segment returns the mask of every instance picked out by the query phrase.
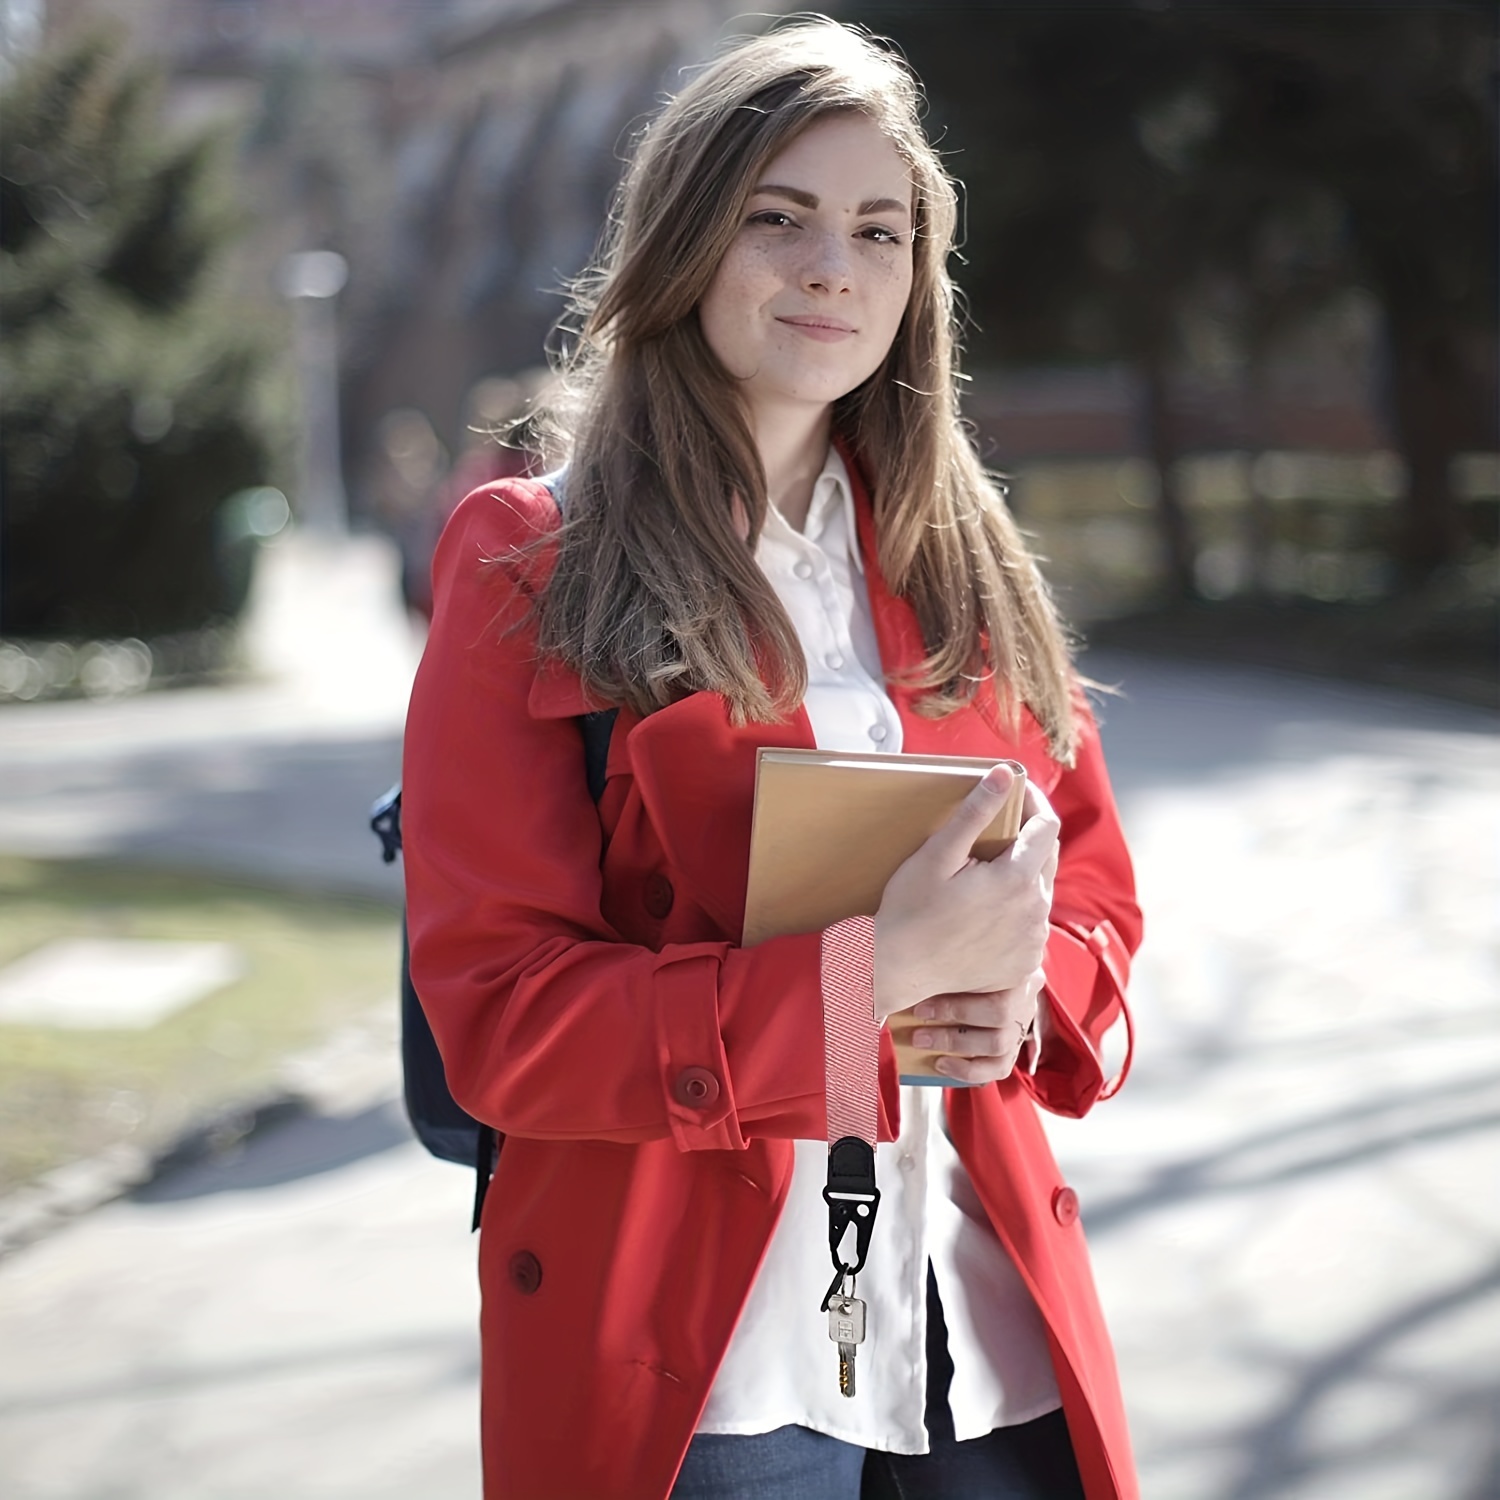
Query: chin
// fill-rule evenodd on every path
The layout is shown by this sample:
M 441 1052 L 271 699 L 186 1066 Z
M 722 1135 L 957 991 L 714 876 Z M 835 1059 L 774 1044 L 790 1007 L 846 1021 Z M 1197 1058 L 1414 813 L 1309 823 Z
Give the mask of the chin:
M 772 399 L 791 404 L 828 406 L 844 397 L 869 378 L 869 372 L 848 372 L 840 375 L 828 374 L 777 383 L 774 390 L 763 387 Z

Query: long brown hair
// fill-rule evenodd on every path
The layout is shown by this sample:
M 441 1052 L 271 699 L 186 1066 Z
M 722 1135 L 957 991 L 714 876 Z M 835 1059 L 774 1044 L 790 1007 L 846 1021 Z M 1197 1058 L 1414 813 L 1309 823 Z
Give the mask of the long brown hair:
M 795 708 L 806 690 L 806 666 L 794 628 L 752 555 L 770 503 L 761 463 L 735 384 L 706 344 L 695 311 L 739 226 L 745 204 L 765 164 L 813 122 L 834 112 L 859 111 L 880 126 L 910 168 L 914 185 L 913 287 L 903 322 L 882 368 L 834 405 L 833 426 L 868 477 L 882 576 L 916 610 L 928 655 L 915 678 L 923 711 L 938 716 L 969 702 L 992 676 L 1010 718 L 1024 702 L 1044 727 L 1054 757 L 1071 764 L 1079 737 L 1069 651 L 1052 602 L 995 483 L 985 472 L 958 418 L 954 289 L 946 268 L 957 220 L 957 191 L 921 130 L 919 86 L 901 61 L 865 35 L 825 19 L 801 20 L 740 44 L 702 70 L 648 126 L 633 152 L 595 267 L 576 284 L 569 326 L 577 338 L 563 365 L 565 396 L 549 415 L 568 455 L 566 514 L 553 575 L 537 606 L 541 649 L 574 668 L 593 697 L 648 713 L 694 690 L 718 691 L 738 722 L 777 720 Z

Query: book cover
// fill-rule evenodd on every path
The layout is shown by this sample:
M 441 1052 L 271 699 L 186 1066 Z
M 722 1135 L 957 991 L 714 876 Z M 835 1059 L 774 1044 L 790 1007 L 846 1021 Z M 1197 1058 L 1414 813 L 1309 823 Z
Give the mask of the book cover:
M 906 754 L 866 754 L 762 747 L 758 759 L 743 944 L 748 947 L 778 935 L 819 930 L 848 916 L 875 914 L 889 877 L 946 819 L 997 759 Z M 973 849 L 974 857 L 988 860 L 1007 849 L 1019 832 L 1025 783 L 1024 767 L 1006 760 L 1018 775 L 1006 800 Z M 945 1081 L 931 1069 L 932 1055 L 918 1055 L 902 1039 L 920 1023 L 899 1013 L 887 1021 L 902 1057 L 903 1080 L 910 1074 L 931 1081 Z

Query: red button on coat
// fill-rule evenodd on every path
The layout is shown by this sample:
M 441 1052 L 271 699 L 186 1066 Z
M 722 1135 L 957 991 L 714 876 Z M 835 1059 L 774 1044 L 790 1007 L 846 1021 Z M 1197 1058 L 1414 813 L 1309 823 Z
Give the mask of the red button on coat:
M 508 1269 L 510 1279 L 514 1287 L 523 1295 L 530 1296 L 538 1290 L 542 1279 L 542 1267 L 537 1257 L 531 1251 L 519 1251 L 510 1258 Z
M 657 920 L 662 920 L 669 914 L 674 903 L 675 894 L 671 881 L 657 871 L 647 877 L 644 889 L 644 904 L 648 913 Z
M 690 1067 L 683 1070 L 677 1077 L 674 1084 L 674 1093 L 678 1102 L 690 1108 L 703 1109 L 714 1103 L 720 1092 L 719 1082 L 712 1072 L 702 1067 Z
M 1070 1187 L 1064 1186 L 1055 1190 L 1052 1199 L 1053 1214 L 1060 1225 L 1067 1226 L 1074 1224 L 1079 1216 L 1079 1200 L 1075 1191 Z

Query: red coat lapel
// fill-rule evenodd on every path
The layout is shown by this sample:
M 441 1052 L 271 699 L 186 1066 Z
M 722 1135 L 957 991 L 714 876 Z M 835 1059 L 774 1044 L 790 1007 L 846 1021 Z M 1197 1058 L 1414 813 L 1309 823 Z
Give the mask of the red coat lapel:
M 1008 726 L 991 690 L 982 689 L 973 704 L 935 720 L 916 711 L 917 692 L 889 681 L 886 685 L 903 723 L 903 750 L 913 753 L 963 755 L 1004 755 L 1021 760 L 1034 780 L 1050 791 L 1061 770 L 1048 752 L 1045 736 L 1030 711 L 1022 710 L 1017 733 Z M 880 567 L 872 503 L 866 482 L 858 463 L 841 442 L 840 451 L 850 472 L 861 553 L 878 644 L 887 675 L 896 674 L 918 667 L 927 653 L 913 606 L 890 590 Z

